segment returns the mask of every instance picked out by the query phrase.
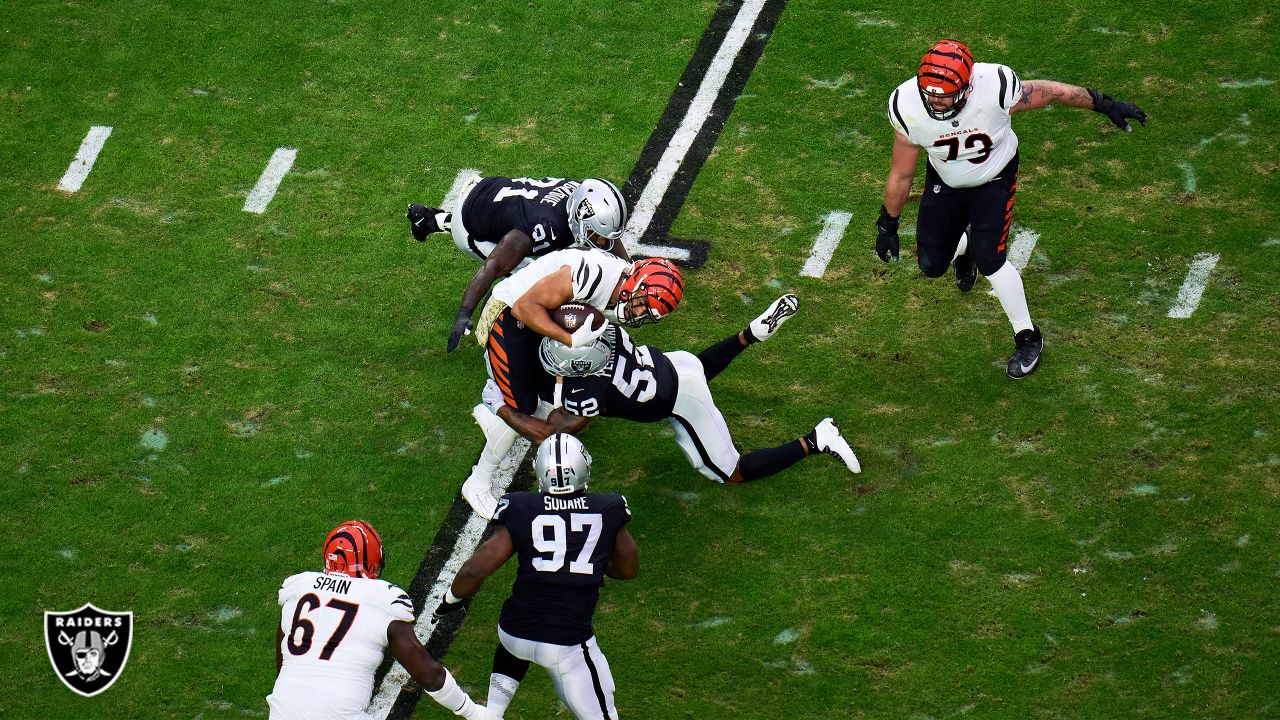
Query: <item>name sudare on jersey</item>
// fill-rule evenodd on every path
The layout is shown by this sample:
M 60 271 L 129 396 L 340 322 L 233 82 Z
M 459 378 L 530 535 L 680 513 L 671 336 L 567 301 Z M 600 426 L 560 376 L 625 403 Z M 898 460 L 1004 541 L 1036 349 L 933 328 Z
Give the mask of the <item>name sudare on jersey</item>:
M 571 510 L 589 510 L 586 496 L 569 499 L 564 499 L 548 496 L 543 496 L 544 510 L 552 511 Z

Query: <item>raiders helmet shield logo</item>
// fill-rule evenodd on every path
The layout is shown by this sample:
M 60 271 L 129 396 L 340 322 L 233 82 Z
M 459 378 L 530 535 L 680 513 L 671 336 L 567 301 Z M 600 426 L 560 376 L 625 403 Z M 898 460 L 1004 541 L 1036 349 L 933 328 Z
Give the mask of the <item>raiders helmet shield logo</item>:
M 121 613 L 105 611 L 87 603 L 76 610 L 67 612 L 46 611 L 44 628 L 47 652 L 56 674 L 73 691 L 88 698 L 106 691 L 118 678 L 125 666 L 131 649 L 132 612 Z

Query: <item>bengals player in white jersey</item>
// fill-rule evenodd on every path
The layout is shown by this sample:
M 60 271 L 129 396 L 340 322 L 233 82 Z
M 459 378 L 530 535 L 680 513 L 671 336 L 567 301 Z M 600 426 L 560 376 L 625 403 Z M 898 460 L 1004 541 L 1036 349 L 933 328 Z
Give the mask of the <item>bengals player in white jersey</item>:
M 304 572 L 287 578 L 280 588 L 281 624 L 277 631 L 276 662 L 278 676 L 268 700 L 271 720 L 368 720 L 365 710 L 372 693 L 374 675 L 389 645 L 395 658 L 438 704 L 469 720 L 486 720 L 490 714 L 461 690 L 450 673 L 429 655 L 413 631 L 414 612 L 410 597 L 396 585 L 378 579 L 384 564 L 382 545 L 377 531 L 367 522 L 353 520 L 342 523 L 328 534 L 324 546 L 324 572 Z
M 1116 100 L 1096 90 L 1048 80 L 1021 80 L 1005 65 L 974 62 L 970 49 L 956 40 L 944 40 L 934 44 L 923 57 L 916 76 L 897 87 L 890 96 L 887 115 L 895 131 L 891 165 L 877 227 L 876 252 L 885 263 L 899 258 L 898 218 L 908 198 L 922 147 L 928 156 L 925 185 L 919 207 L 916 232 L 918 265 L 927 277 L 940 277 L 954 261 L 956 284 L 961 291 L 971 290 L 979 270 L 988 279 L 1013 328 L 1015 349 L 1006 369 L 1009 376 L 1018 380 L 1037 368 L 1044 341 L 1039 328 L 1032 322 L 1018 269 L 1008 262 L 1006 249 L 1017 183 L 1018 141 L 1010 123 L 1012 113 L 1043 107 L 1051 103 L 1092 109 L 1107 116 L 1115 125 L 1128 133 L 1130 118 L 1145 124 L 1146 114 L 1135 105 Z

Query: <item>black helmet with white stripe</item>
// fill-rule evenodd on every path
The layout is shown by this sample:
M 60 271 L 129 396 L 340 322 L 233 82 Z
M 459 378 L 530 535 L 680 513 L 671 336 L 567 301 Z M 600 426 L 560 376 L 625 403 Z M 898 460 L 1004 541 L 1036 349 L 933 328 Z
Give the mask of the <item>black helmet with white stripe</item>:
M 557 495 L 570 494 L 586 490 L 590 479 L 592 458 L 590 454 L 575 436 L 563 433 L 557 433 L 550 436 L 539 446 L 534 463 L 534 469 L 541 492 Z
M 567 207 L 568 221 L 576 246 L 584 248 L 600 247 L 611 252 L 614 244 L 621 239 L 627 220 L 628 213 L 625 199 L 615 185 L 607 180 L 587 177 L 571 195 Z M 596 245 L 591 238 L 593 234 L 604 240 L 604 245 Z

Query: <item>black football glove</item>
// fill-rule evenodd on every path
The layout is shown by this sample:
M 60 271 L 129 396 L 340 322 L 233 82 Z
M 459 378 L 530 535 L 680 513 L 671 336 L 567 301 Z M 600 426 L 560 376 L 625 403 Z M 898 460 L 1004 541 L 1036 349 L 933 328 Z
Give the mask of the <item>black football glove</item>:
M 411 231 L 415 239 L 421 242 L 426 240 L 428 235 L 438 230 L 432 209 L 420 204 L 414 203 L 408 205 L 406 217 L 411 223 Z
M 464 307 L 459 309 L 456 315 L 452 330 L 449 336 L 447 346 L 447 352 L 451 353 L 456 350 L 463 336 L 470 334 L 474 326 L 471 319 L 473 310 Z
M 450 603 L 447 598 L 442 600 L 433 612 L 432 617 L 434 622 L 439 623 L 442 617 L 458 610 L 463 606 L 463 600 L 459 598 L 457 602 Z
M 1105 94 L 1090 88 L 1086 89 L 1093 101 L 1093 110 L 1105 115 L 1119 128 L 1129 133 L 1133 130 L 1127 121 L 1133 118 L 1145 126 L 1146 114 L 1142 109 L 1131 103 L 1116 100 Z
M 876 252 L 882 261 L 886 263 L 899 260 L 900 242 L 898 234 L 899 218 L 895 218 L 889 215 L 886 208 L 882 205 L 876 225 L 878 232 L 876 239 Z

